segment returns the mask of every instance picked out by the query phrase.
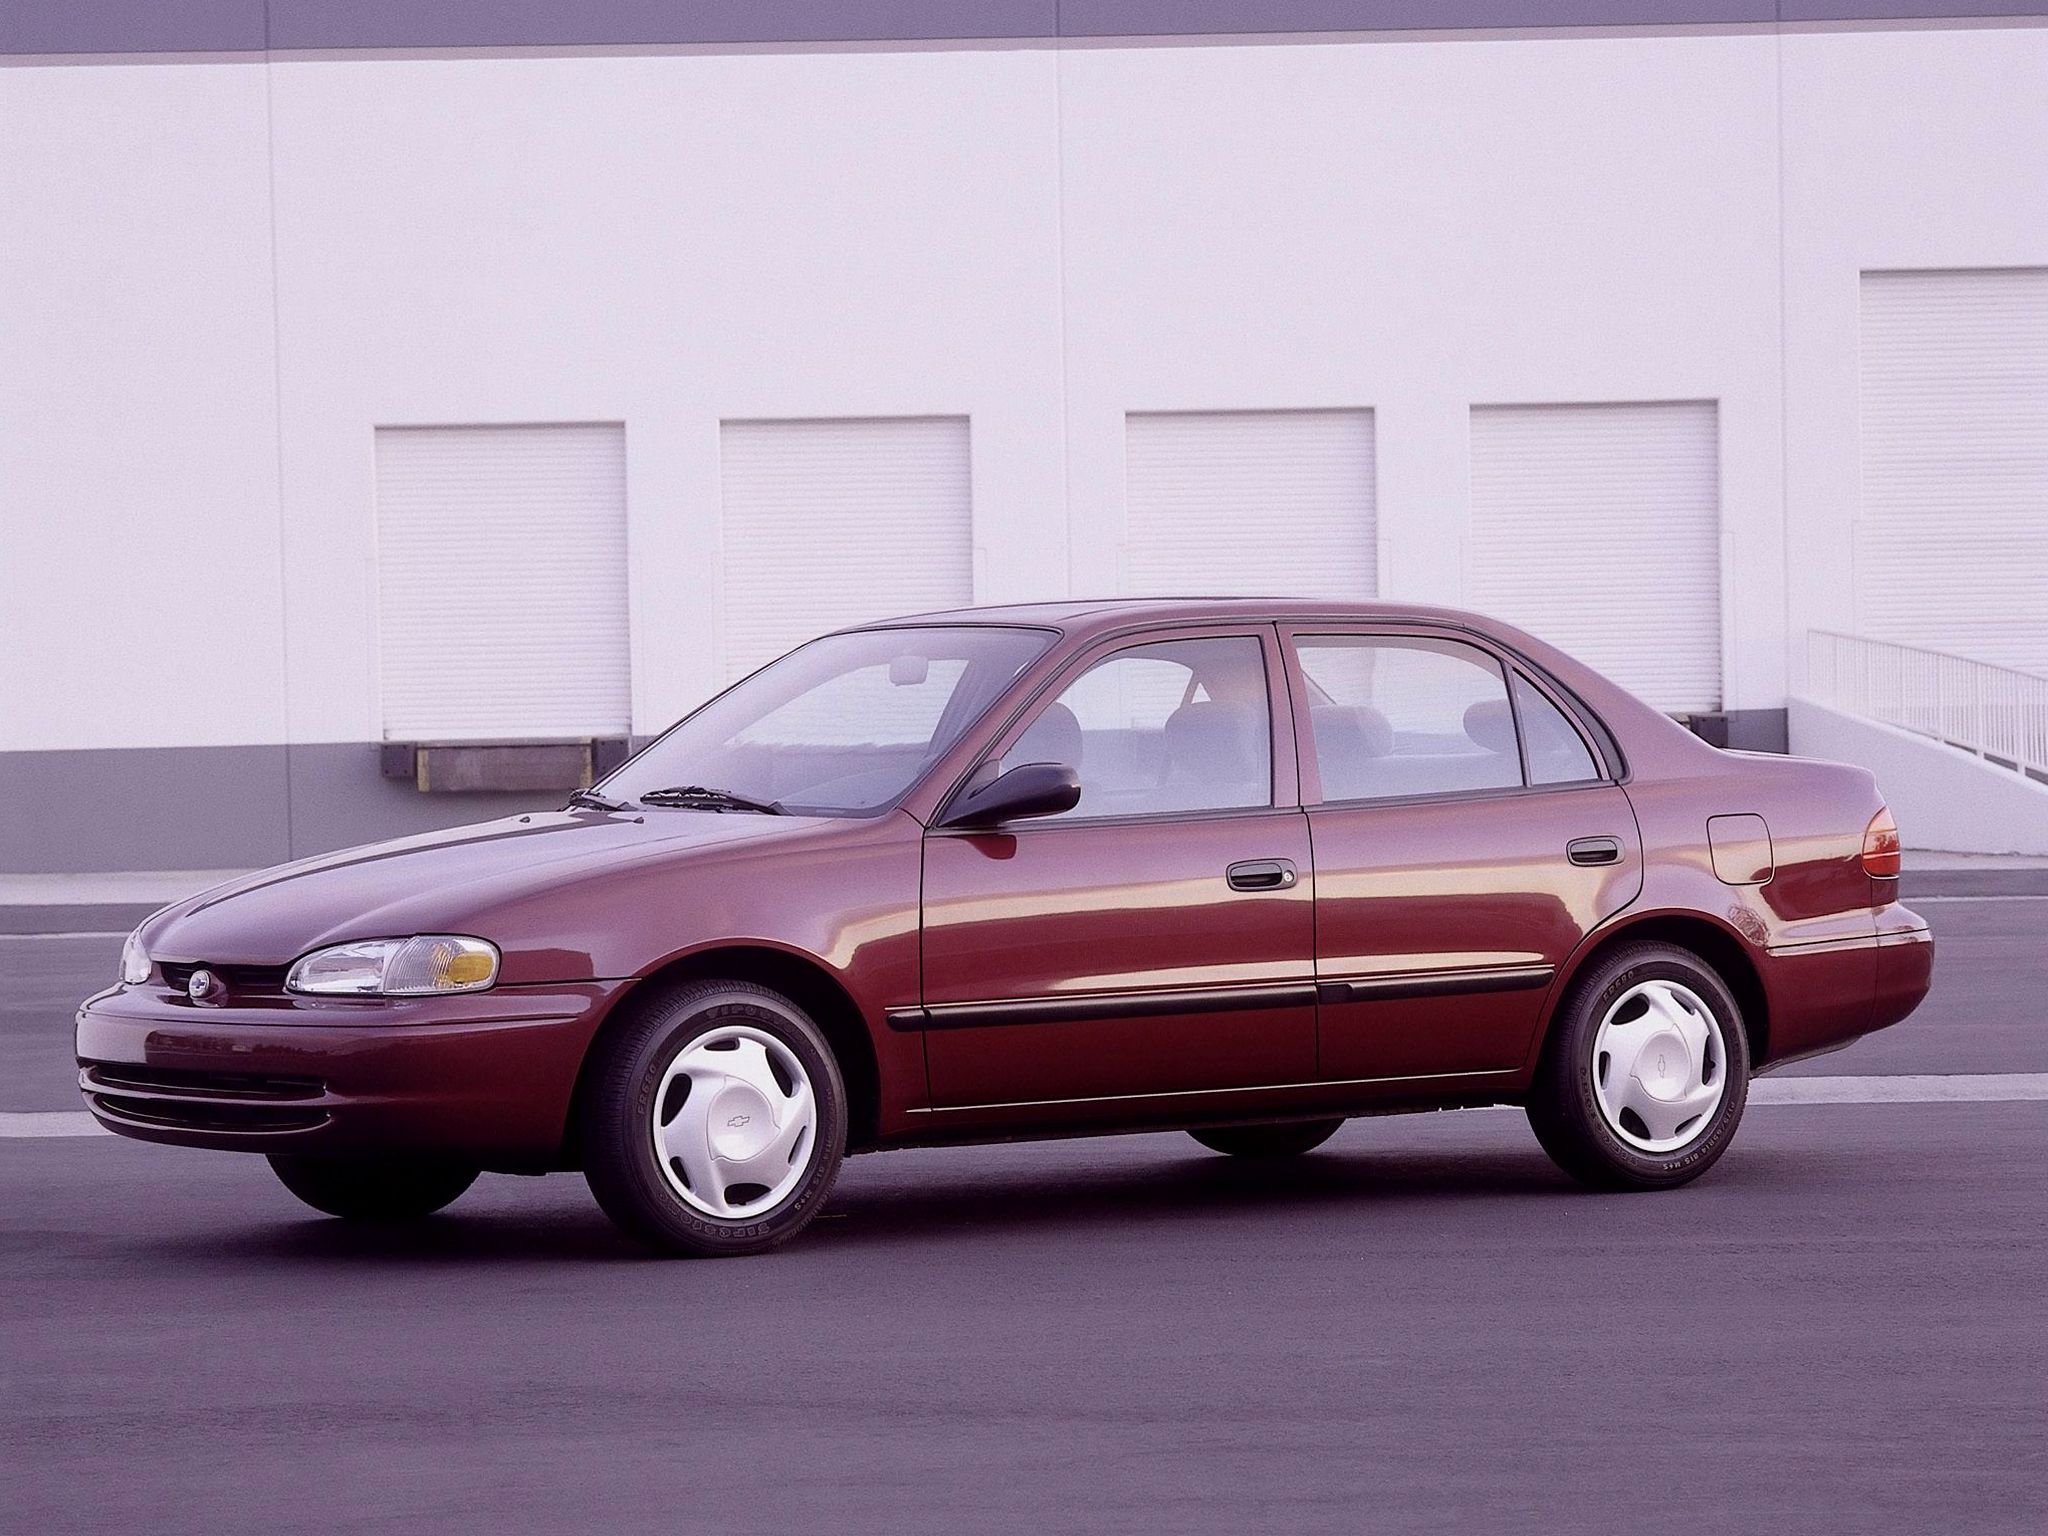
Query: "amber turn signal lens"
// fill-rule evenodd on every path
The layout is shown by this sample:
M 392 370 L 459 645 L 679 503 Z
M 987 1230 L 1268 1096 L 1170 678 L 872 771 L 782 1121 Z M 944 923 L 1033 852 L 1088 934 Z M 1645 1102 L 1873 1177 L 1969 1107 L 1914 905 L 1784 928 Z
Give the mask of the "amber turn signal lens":
M 440 976 L 444 984 L 452 986 L 468 986 L 490 981 L 494 975 L 496 968 L 495 960 L 489 953 L 480 951 L 465 951 L 449 957 L 440 968 Z
M 1870 876 L 1880 878 L 1898 878 L 1901 868 L 1901 846 L 1899 833 L 1894 818 L 1888 808 L 1882 808 L 1872 819 L 1865 832 L 1861 856 L 1863 867 Z

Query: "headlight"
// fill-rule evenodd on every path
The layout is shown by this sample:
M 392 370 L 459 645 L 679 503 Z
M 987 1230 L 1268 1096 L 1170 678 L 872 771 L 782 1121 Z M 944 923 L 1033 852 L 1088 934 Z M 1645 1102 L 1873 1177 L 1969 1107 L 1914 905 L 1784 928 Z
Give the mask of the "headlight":
M 315 951 L 298 960 L 287 975 L 286 986 L 292 992 L 317 995 L 372 996 L 415 996 L 478 991 L 490 987 L 497 977 L 500 956 L 496 946 L 477 938 L 447 935 L 425 935 L 408 938 L 359 941 Z
M 152 962 L 142 942 L 139 928 L 125 940 L 120 963 L 121 978 L 124 983 L 130 985 L 142 985 L 150 979 Z

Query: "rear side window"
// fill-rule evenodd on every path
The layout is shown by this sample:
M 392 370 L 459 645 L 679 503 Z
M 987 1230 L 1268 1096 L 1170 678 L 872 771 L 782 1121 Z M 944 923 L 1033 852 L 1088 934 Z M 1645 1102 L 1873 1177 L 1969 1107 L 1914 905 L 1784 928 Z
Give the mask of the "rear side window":
M 1003 771 L 1027 762 L 1055 762 L 1076 769 L 1082 796 L 1068 817 L 1120 816 L 1268 806 L 1271 802 L 1271 726 L 1263 649 L 1253 637 L 1220 637 L 1163 642 L 1119 651 L 1092 665 L 1038 713 L 1001 759 Z
M 1485 652 L 1463 643 L 1416 637 L 1304 636 L 1296 641 L 1301 668 L 1309 685 L 1311 732 L 1325 800 L 1379 799 L 1522 786 L 1523 777 L 1507 681 L 1499 664 Z
M 1563 714 L 1518 671 L 1513 676 L 1514 697 L 1527 757 L 1529 782 L 1534 785 L 1568 784 L 1598 779 L 1600 775 L 1590 751 L 1581 735 Z

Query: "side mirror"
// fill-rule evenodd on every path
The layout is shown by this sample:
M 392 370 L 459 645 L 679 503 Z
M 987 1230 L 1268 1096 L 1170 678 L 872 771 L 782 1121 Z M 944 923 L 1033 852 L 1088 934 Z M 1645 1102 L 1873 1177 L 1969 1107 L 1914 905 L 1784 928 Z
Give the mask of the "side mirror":
M 1081 788 L 1077 772 L 1064 764 L 1027 762 L 1009 770 L 988 783 L 959 796 L 948 807 L 939 824 L 944 827 L 987 828 L 1006 821 L 1057 814 L 1073 809 L 1080 802 Z

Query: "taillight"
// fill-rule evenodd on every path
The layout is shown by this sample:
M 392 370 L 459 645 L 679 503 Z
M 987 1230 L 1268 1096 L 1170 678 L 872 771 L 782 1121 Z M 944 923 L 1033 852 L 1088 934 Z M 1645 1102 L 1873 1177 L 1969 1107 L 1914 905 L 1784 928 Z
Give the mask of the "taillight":
M 1868 875 L 1878 878 L 1898 878 L 1901 868 L 1901 846 L 1897 824 L 1888 808 L 1881 808 L 1871 820 L 1864 835 L 1861 862 Z

